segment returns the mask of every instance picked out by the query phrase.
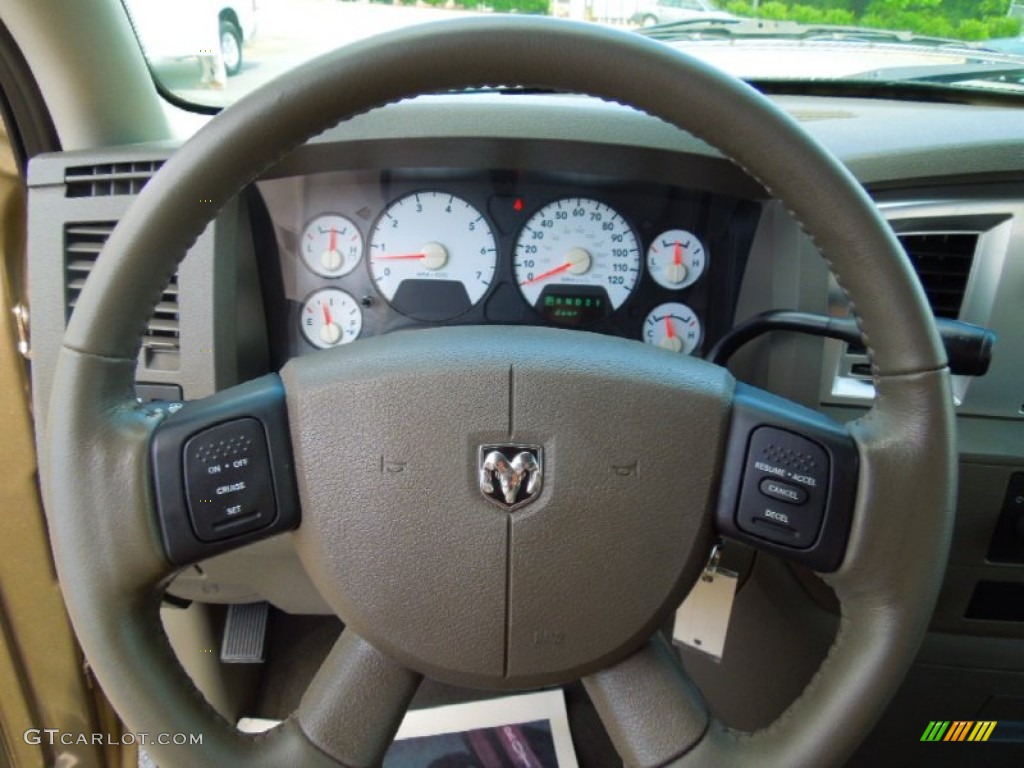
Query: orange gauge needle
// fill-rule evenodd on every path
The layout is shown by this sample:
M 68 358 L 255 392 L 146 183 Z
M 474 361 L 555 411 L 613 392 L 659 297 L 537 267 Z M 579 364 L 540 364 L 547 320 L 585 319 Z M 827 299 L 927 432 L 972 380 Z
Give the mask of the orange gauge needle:
M 573 262 L 567 262 L 562 265 L 534 277 L 521 283 L 522 286 L 528 285 L 546 279 L 569 269 L 573 266 Z
M 333 227 L 331 227 L 329 233 L 329 251 L 336 251 L 337 234 L 337 230 Z
M 376 259 L 383 260 L 407 260 L 422 259 L 426 258 L 426 253 L 411 253 L 413 254 L 389 255 L 383 255 L 375 257 Z
M 667 337 L 668 339 L 672 339 L 676 336 L 671 322 L 671 316 L 666 315 L 664 319 L 666 327 Z
M 322 309 L 323 313 L 324 323 L 327 327 L 333 324 L 333 320 L 329 309 L 326 304 L 321 304 Z
M 678 266 L 682 265 L 682 247 L 680 242 L 676 240 L 674 250 L 674 264 Z

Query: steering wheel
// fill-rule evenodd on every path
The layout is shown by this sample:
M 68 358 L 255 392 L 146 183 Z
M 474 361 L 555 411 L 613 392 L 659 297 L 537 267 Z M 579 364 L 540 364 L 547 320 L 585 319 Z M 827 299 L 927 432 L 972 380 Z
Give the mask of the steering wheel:
M 548 19 L 484 18 L 406 29 L 326 54 L 250 94 L 199 130 L 158 172 L 111 235 L 67 328 L 56 371 L 43 456 L 45 502 L 60 581 L 84 653 L 117 712 L 136 731 L 202 734 L 202 745 L 150 746 L 163 765 L 375 765 L 383 756 L 423 674 L 453 683 L 508 690 L 583 680 L 623 761 L 632 766 L 819 766 L 844 760 L 867 733 L 912 661 L 936 599 L 950 541 L 955 471 L 949 374 L 926 302 L 898 243 L 853 177 L 793 121 L 750 87 L 666 46 L 622 32 Z M 876 394 L 871 411 L 847 427 L 735 381 L 725 369 L 629 341 L 551 328 L 449 328 L 392 334 L 294 359 L 280 372 L 169 411 L 134 400 L 133 377 L 140 338 L 165 282 L 218 207 L 297 145 L 340 120 L 414 95 L 492 84 L 545 87 L 617 101 L 661 118 L 714 145 L 783 202 L 815 241 L 849 299 L 871 360 Z M 314 583 L 347 626 L 290 718 L 264 735 L 244 735 L 213 712 L 178 664 L 161 629 L 158 611 L 162 590 L 182 564 L 292 527 L 294 544 Z M 842 618 L 831 652 L 800 696 L 775 723 L 754 733 L 735 732 L 713 717 L 656 630 L 696 582 L 717 531 L 822 571 L 841 603 Z M 197 512 L 196 467 L 207 467 L 218 438 L 252 451 L 255 516 L 234 531 Z M 756 494 L 760 474 L 786 451 L 801 458 L 808 502 L 783 523 Z M 525 479 L 514 499 L 533 503 L 510 510 L 483 498 L 481 472 L 489 479 Z M 510 463 L 498 473 L 481 464 L 483 451 L 494 446 Z M 516 470 L 510 450 L 528 453 Z

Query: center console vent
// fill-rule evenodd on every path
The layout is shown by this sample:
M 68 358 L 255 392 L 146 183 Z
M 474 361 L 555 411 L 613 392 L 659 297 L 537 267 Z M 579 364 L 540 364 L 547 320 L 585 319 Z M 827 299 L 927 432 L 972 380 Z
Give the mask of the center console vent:
M 87 279 L 101 251 L 117 222 L 105 222 L 69 223 L 65 225 L 64 239 L 65 295 L 66 319 L 70 317 Z M 165 288 L 160 300 L 148 324 L 142 345 L 148 355 L 157 355 L 163 359 L 163 367 L 170 367 L 167 363 L 176 363 L 180 347 L 180 326 L 178 294 L 178 277 L 176 273 Z
M 162 161 L 141 161 L 70 167 L 65 170 L 65 196 L 70 198 L 89 197 L 101 197 L 119 195 L 137 195 L 164 162 Z
M 917 273 L 935 316 L 953 319 L 958 318 L 977 247 L 978 237 L 977 233 L 940 232 L 900 233 L 898 237 Z

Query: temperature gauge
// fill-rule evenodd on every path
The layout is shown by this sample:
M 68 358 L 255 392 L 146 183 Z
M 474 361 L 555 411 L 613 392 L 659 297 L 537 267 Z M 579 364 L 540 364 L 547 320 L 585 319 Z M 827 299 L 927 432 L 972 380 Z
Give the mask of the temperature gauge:
M 702 329 L 699 317 L 687 305 L 672 302 L 662 304 L 654 308 L 645 319 L 642 332 L 644 341 L 681 354 L 691 354 L 701 341 Z
M 301 254 L 306 265 L 316 274 L 331 278 L 341 277 L 351 272 L 357 265 L 362 257 L 363 247 L 363 239 L 356 225 L 346 217 L 334 214 L 327 214 L 315 219 L 304 229 L 301 240 Z
M 331 288 L 325 288 L 315 292 L 306 299 L 301 308 L 300 328 L 305 339 L 314 346 L 320 348 L 334 347 L 351 342 L 359 336 L 362 325 L 362 314 L 358 304 L 352 296 L 342 290 Z
M 647 260 L 648 270 L 653 279 L 660 285 L 671 290 L 683 289 L 693 284 L 701 275 L 705 268 L 707 259 L 704 247 L 696 235 L 682 229 L 672 229 L 662 233 L 653 240 L 647 252 Z

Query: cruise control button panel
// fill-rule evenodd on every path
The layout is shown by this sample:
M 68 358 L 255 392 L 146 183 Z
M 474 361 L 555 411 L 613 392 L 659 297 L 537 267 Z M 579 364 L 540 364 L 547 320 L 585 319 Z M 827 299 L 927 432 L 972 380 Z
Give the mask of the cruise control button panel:
M 838 570 L 844 557 L 856 498 L 859 463 L 858 447 L 845 427 L 822 414 L 754 387 L 738 383 L 734 397 L 729 439 L 723 469 L 723 480 L 716 515 L 718 533 L 809 566 L 820 573 Z
M 824 449 L 813 441 L 785 430 L 763 425 L 755 430 L 751 435 L 737 515 L 737 523 L 741 530 L 764 539 L 804 550 L 813 544 L 819 532 L 828 495 L 829 459 Z
M 215 541 L 263 528 L 271 524 L 277 513 L 270 470 L 267 443 L 262 425 L 255 418 L 243 418 L 230 421 L 205 430 L 189 439 L 184 446 L 185 480 L 188 506 L 192 524 L 198 538 L 204 541 Z
M 201 400 L 174 405 L 153 432 L 150 449 L 153 488 L 165 551 L 170 562 L 180 566 L 298 527 L 300 517 L 283 384 L 273 373 Z

